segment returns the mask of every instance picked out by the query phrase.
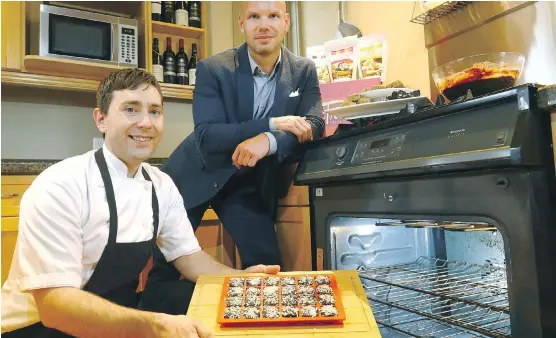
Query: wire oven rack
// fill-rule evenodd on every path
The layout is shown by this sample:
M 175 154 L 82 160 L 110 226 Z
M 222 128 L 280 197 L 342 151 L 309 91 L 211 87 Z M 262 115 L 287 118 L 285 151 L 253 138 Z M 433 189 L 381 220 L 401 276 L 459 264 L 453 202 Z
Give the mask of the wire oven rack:
M 358 272 L 370 301 L 375 318 L 380 327 L 390 329 L 407 337 L 511 337 L 511 335 L 506 273 L 504 268 L 424 257 L 420 257 L 414 262 L 404 264 L 373 268 L 358 267 Z

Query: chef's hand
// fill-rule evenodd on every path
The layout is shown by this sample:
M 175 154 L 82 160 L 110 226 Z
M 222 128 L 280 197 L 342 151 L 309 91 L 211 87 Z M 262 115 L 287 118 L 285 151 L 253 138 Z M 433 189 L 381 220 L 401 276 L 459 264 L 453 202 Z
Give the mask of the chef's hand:
M 307 122 L 305 117 L 295 116 L 284 116 L 280 117 L 272 118 L 272 122 L 277 130 L 288 131 L 294 134 L 297 138 L 300 144 L 301 143 L 312 140 L 313 138 L 311 125 Z
M 246 140 L 239 144 L 236 148 L 232 156 L 232 160 L 235 166 L 239 169 L 239 168 L 248 166 L 250 167 L 254 167 L 258 161 L 267 155 L 270 149 L 270 142 L 268 138 L 265 134 L 260 134 L 256 136 Z
M 255 265 L 245 269 L 245 272 L 252 273 L 258 273 L 273 274 L 277 274 L 280 270 L 280 266 L 278 265 Z
M 181 337 L 190 338 L 213 338 L 213 334 L 197 320 L 193 318 L 183 315 L 175 315 L 157 314 L 157 328 L 159 328 L 155 335 L 156 337 L 173 338 Z

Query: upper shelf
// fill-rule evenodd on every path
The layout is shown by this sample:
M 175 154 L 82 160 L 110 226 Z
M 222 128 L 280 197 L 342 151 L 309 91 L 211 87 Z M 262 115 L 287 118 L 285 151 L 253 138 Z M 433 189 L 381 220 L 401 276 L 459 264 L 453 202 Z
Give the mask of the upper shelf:
M 205 33 L 205 29 L 186 26 L 182 26 L 174 24 L 157 21 L 152 21 L 152 29 L 153 33 L 158 33 L 158 34 L 178 36 L 186 38 L 191 38 L 196 39 L 201 37 Z
M 79 61 L 68 59 L 31 55 L 26 55 L 24 58 L 24 66 L 27 72 L 37 74 L 72 77 L 80 79 L 97 80 L 101 80 L 111 72 L 117 70 L 125 68 L 120 66 L 84 61 Z
M 6 71 L 1 71 L 1 80 L 2 84 L 9 84 L 30 87 L 54 89 L 72 91 L 77 91 L 94 93 L 97 91 L 100 81 L 96 80 L 83 79 L 39 74 L 26 73 Z M 188 86 L 168 84 L 161 83 L 162 94 L 164 98 L 170 98 L 186 100 L 192 100 L 194 86 Z

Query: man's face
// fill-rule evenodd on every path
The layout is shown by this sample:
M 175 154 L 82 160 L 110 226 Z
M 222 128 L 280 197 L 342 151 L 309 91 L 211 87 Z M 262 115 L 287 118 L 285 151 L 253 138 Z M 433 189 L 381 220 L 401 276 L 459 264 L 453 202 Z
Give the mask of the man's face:
M 278 50 L 286 32 L 289 30 L 290 22 L 289 14 L 286 13 L 286 6 L 285 2 L 279 2 L 245 1 L 243 4 L 243 13 L 239 19 L 240 30 L 244 33 L 248 45 L 253 52 L 263 56 L 269 55 Z
M 101 115 L 97 108 L 94 113 L 98 128 L 101 133 L 105 133 L 105 144 L 115 155 L 128 165 L 134 165 L 149 158 L 159 144 L 163 131 L 163 112 L 161 96 L 155 87 L 149 85 L 146 89 L 144 84 L 133 90 L 122 90 L 113 92 L 113 97 L 106 116 Z

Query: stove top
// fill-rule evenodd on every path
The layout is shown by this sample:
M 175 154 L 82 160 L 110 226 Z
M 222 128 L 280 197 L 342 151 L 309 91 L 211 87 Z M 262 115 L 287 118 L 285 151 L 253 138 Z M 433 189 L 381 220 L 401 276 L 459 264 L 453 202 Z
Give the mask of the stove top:
M 367 126 L 363 121 L 348 128 L 344 127 L 333 135 L 307 144 L 297 170 L 296 183 L 302 184 L 330 182 L 432 173 L 437 172 L 468 170 L 514 166 L 527 166 L 544 165 L 553 156 L 549 146 L 551 142 L 549 115 L 537 109 L 537 85 L 526 84 L 484 96 L 473 98 L 470 94 L 449 104 L 439 101 L 434 105 L 406 111 L 396 116 L 384 117 L 380 120 L 373 119 L 372 124 Z
M 469 88 L 465 96 L 460 97 L 455 100 L 448 103 L 446 101 L 442 95 L 438 94 L 434 104 L 430 101 L 417 105 L 410 103 L 397 114 L 393 114 L 371 117 L 352 119 L 350 120 L 351 124 L 340 124 L 333 135 L 342 134 L 347 131 L 367 127 L 392 121 L 403 120 L 410 116 L 411 116 L 449 105 L 449 106 L 472 100 L 480 100 L 480 102 L 485 102 L 495 98 L 501 93 L 507 93 L 520 88 L 532 87 L 537 89 L 538 85 L 534 84 L 526 84 L 490 94 L 478 97 L 474 97 L 472 92 Z

